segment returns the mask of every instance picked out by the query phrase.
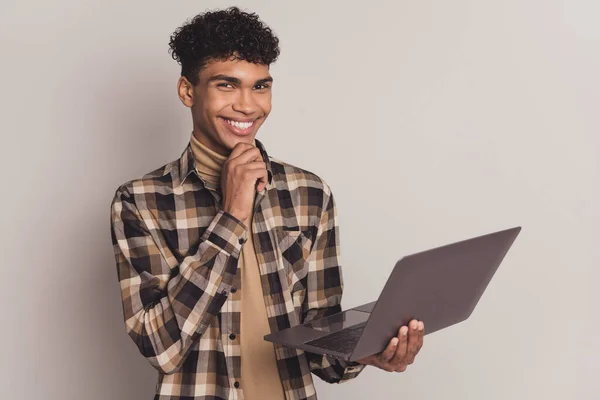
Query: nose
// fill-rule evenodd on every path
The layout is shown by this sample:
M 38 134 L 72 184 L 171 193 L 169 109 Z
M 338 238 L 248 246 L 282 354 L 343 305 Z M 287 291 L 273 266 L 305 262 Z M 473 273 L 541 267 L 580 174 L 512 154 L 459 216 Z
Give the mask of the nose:
M 244 90 L 240 90 L 233 103 L 232 108 L 236 111 L 241 112 L 245 114 L 252 114 L 256 109 L 256 104 L 254 100 L 253 95 L 251 91 Z

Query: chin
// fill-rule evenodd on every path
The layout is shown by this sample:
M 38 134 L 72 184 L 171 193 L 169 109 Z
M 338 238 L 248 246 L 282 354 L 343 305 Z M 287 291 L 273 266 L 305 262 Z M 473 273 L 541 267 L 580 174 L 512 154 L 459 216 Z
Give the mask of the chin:
M 255 135 L 247 135 L 249 136 L 241 137 L 232 137 L 230 136 L 226 142 L 225 142 L 229 150 L 232 150 L 238 143 L 242 143 L 253 144 Z

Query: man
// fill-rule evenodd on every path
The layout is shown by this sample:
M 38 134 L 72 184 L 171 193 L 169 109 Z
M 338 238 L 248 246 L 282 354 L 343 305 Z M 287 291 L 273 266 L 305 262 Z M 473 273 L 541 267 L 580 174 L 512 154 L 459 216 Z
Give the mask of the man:
M 264 342 L 263 335 L 341 311 L 342 282 L 335 203 L 330 188 L 317 175 L 268 156 L 262 143 L 254 138 L 271 111 L 271 77 L 268 66 L 279 57 L 278 39 L 256 16 L 234 8 L 200 14 L 173 33 L 170 43 L 172 55 L 183 67 L 177 90 L 181 102 L 191 109 L 193 129 L 190 141 L 181 158 L 118 188 L 112 203 L 112 235 L 127 331 L 142 353 L 159 372 L 156 399 L 317 399 L 310 372 L 329 382 L 343 382 L 356 376 L 368 364 L 390 371 L 404 372 L 423 344 L 423 324 L 417 320 L 402 328 L 383 353 L 352 363 Z

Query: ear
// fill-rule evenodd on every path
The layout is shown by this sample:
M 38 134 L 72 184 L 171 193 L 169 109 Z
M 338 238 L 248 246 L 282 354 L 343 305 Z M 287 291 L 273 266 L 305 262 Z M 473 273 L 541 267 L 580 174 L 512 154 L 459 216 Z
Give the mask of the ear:
M 178 81 L 177 85 L 178 95 L 182 103 L 187 107 L 192 107 L 194 103 L 194 88 L 192 83 L 185 77 L 181 76 Z

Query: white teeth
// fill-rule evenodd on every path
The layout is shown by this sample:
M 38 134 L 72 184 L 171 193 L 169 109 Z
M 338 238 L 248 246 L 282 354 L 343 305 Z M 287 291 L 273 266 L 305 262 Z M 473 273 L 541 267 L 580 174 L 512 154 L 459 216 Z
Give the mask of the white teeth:
M 229 120 L 226 119 L 227 123 L 228 123 L 233 126 L 243 129 L 246 129 L 252 126 L 253 125 L 253 121 L 251 122 L 240 122 Z

